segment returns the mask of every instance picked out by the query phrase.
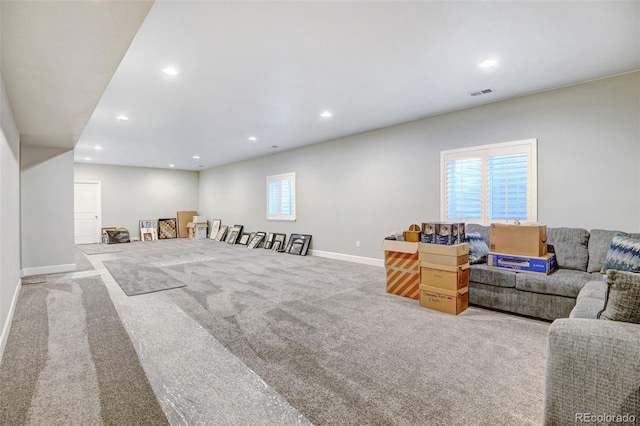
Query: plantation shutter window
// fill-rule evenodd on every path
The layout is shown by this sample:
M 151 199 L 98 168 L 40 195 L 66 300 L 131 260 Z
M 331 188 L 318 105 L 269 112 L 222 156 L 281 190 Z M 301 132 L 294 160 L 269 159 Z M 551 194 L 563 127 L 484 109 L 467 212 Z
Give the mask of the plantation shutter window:
M 481 168 L 481 158 L 456 159 L 447 162 L 447 211 L 450 216 L 477 219 L 481 218 L 482 205 Z
M 441 152 L 441 212 L 441 219 L 445 221 L 456 221 L 485 224 L 494 222 L 525 221 L 537 221 L 537 140 L 528 140 L 446 151 Z
M 295 173 L 285 173 L 287 174 L 276 175 L 267 177 L 267 219 L 276 220 L 296 220 L 295 195 Z

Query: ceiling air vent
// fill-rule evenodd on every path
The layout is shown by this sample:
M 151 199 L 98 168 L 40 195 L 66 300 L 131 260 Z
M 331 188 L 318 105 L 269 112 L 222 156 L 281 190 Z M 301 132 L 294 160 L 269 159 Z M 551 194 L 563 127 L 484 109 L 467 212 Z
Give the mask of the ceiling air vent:
M 486 89 L 470 93 L 471 96 L 478 96 L 493 93 L 495 92 L 495 90 L 491 88 L 487 88 L 489 89 Z

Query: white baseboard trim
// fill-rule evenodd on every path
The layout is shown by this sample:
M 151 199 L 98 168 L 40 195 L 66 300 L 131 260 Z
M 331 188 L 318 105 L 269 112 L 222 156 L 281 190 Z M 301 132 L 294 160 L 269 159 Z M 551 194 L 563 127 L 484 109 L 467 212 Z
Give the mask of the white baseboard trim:
M 13 298 L 10 305 L 9 312 L 7 316 L 6 320 L 2 328 L 2 333 L 0 336 L 0 365 L 1 363 L 7 341 L 9 332 L 11 327 L 13 316 L 15 311 L 15 307 L 17 303 L 18 296 L 20 292 L 21 286 L 21 279 L 19 279 L 15 289 Z
M 373 266 L 384 267 L 384 260 L 380 259 L 371 258 L 337 253 L 324 251 L 314 250 L 309 250 L 309 254 L 313 256 L 321 257 L 340 260 L 351 262 L 364 264 Z
M 74 272 L 76 269 L 76 264 L 74 263 L 72 264 L 67 264 L 55 265 L 39 267 L 27 268 L 23 268 L 21 272 L 21 277 L 29 276 L 34 275 L 48 274 L 68 272 Z

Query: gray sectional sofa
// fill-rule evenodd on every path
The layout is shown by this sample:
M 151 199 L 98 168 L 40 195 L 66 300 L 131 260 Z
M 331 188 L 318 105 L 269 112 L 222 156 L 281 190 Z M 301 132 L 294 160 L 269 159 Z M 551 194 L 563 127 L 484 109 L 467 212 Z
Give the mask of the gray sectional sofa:
M 588 282 L 579 293 L 576 305 L 568 318 L 555 320 L 549 328 L 545 377 L 545 393 L 544 416 L 546 425 L 570 425 L 583 423 L 640 425 L 640 324 L 596 319 L 605 304 L 606 286 L 604 280 Z
M 567 318 L 576 304 L 576 299 L 582 288 L 590 281 L 602 281 L 603 277 L 601 271 L 614 235 L 620 231 L 597 230 L 588 231 L 578 228 L 548 228 L 547 232 L 548 244 L 552 246 L 556 254 L 558 270 L 547 276 L 519 273 L 488 268 L 486 263 L 472 265 L 470 271 L 469 300 L 470 304 L 524 315 L 547 320 L 554 320 L 558 318 Z M 488 243 L 490 227 L 473 224 L 466 224 L 466 233 L 479 232 Z M 640 239 L 640 234 L 626 234 L 633 238 Z
M 604 308 L 607 288 L 604 275 L 600 273 L 616 231 L 598 230 L 588 231 L 576 228 L 548 228 L 548 243 L 554 247 L 559 269 L 548 276 L 543 276 L 488 269 L 486 264 L 472 265 L 470 273 L 469 298 L 470 304 L 501 310 L 553 321 L 549 330 L 545 376 L 545 425 L 566 425 L 586 423 L 603 424 L 640 424 L 640 324 L 597 319 L 600 311 Z M 489 226 L 468 224 L 466 232 L 478 232 L 489 242 Z M 639 240 L 640 234 L 625 234 Z

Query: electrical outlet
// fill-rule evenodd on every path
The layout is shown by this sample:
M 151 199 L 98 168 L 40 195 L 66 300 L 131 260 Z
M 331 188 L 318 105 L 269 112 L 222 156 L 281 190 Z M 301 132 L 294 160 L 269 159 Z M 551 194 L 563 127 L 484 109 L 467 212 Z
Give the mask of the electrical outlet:
M 360 247 L 360 241 L 356 241 L 356 247 Z

